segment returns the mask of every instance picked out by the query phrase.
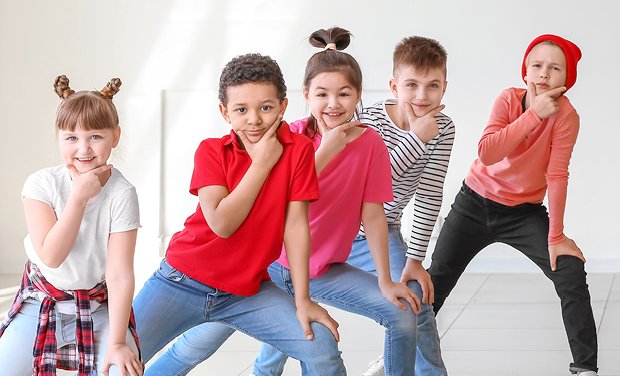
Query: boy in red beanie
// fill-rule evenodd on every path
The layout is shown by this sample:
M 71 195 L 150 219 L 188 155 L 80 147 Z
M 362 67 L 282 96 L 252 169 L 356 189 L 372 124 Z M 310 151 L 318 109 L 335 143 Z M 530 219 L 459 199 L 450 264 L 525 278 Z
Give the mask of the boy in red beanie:
M 486 246 L 496 242 L 501 242 L 516 248 L 536 264 L 553 283 L 561 302 L 563 320 L 573 358 L 570 368 L 570 373 L 585 376 L 595 376 L 597 371 L 597 338 L 584 267 L 585 257 L 575 243 L 563 233 L 563 221 L 567 192 L 568 166 L 579 128 L 579 116 L 564 93 L 575 84 L 581 51 L 574 43 L 555 35 L 547 34 L 538 37 L 531 42 L 524 55 L 522 75 L 528 89 L 510 88 L 503 91 L 494 104 L 488 123 L 478 144 L 478 157 L 473 163 L 440 232 L 429 269 L 435 291 L 434 310 L 438 311 L 470 261 Z M 548 197 L 549 215 L 542 202 L 546 193 Z

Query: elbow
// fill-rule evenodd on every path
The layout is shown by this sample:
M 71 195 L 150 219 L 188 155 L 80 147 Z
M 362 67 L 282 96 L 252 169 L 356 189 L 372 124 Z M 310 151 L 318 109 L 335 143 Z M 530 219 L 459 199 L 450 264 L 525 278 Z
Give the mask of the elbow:
M 478 152 L 478 160 L 485 166 L 490 166 L 498 162 L 500 161 L 495 157 L 488 154 L 490 153 L 485 153 L 483 150 L 479 149 Z
M 235 230 L 230 228 L 226 226 L 210 226 L 214 234 L 221 238 L 228 238 L 234 234 Z
M 52 269 L 56 269 L 60 267 L 64 260 L 59 260 L 51 258 L 43 257 L 42 258 L 40 254 L 39 257 L 41 261 L 42 261 L 45 266 Z

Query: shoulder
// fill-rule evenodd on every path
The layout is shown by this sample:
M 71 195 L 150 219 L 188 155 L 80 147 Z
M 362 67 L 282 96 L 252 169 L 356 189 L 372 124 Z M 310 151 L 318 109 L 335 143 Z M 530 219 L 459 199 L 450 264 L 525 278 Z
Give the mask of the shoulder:
M 289 124 L 289 128 L 293 134 L 301 134 L 304 132 L 308 125 L 309 121 L 310 118 L 304 118 L 302 119 L 296 120 L 290 123 Z
M 116 188 L 124 190 L 135 189 L 135 188 L 125 177 L 118 169 L 114 168 L 112 168 L 112 173 L 111 177 L 108 182 L 109 184 L 113 184 Z
M 454 130 L 454 124 L 451 118 L 445 114 L 441 112 L 435 116 L 436 123 L 442 131 L 441 133 L 445 133 L 450 130 Z
M 366 120 L 379 123 L 388 121 L 388 116 L 385 110 L 385 103 L 387 101 L 381 101 L 367 107 L 364 107 L 360 114 L 360 118 L 363 123 L 365 119 Z
M 519 88 L 512 87 L 504 89 L 503 89 L 498 96 L 498 99 L 502 98 L 503 99 L 510 101 L 515 101 L 513 100 L 521 101 L 527 90 L 527 89 L 523 88 Z
M 570 101 L 567 97 L 563 95 L 557 101 L 559 107 L 559 111 L 557 115 L 557 122 L 558 126 L 564 125 L 569 127 L 579 129 L 580 118 L 576 110 Z
M 361 126 L 364 128 L 364 132 L 358 137 L 364 141 L 365 148 L 371 148 L 377 150 L 388 150 L 381 136 L 376 130 L 371 127 L 365 126 Z
M 26 184 L 39 184 L 58 185 L 65 180 L 69 178 L 68 168 L 64 165 L 58 165 L 52 167 L 44 168 L 34 172 L 29 175 L 26 180 Z

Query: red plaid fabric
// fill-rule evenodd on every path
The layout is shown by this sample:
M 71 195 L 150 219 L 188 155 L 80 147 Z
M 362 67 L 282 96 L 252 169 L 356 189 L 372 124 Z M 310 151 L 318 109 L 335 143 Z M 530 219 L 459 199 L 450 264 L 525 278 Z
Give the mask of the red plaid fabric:
M 89 290 L 74 290 L 68 291 L 58 290 L 45 279 L 36 265 L 27 261 L 20 288 L 6 318 L 0 327 L 0 338 L 15 316 L 20 310 L 23 303 L 28 297 L 43 296 L 39 316 L 36 339 L 33 350 L 33 376 L 55 376 L 57 368 L 67 370 L 78 371 L 78 376 L 89 376 L 93 374 L 94 366 L 94 345 L 93 326 L 89 302 L 94 301 L 101 303 L 107 303 L 107 287 L 104 281 Z M 72 300 L 76 300 L 76 343 L 57 349 L 56 334 L 56 317 L 55 302 Z M 129 328 L 139 350 L 139 345 L 133 310 L 130 315 Z

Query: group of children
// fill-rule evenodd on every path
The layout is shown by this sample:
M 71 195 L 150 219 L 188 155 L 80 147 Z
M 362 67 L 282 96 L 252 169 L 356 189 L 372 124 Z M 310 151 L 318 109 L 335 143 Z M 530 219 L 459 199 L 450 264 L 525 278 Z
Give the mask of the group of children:
M 428 272 L 422 265 L 443 198 L 443 187 L 455 134 L 453 121 L 443 113 L 442 98 L 446 89 L 446 50 L 435 40 L 416 36 L 403 39 L 394 49 L 391 88 L 394 97 L 361 109 L 362 72 L 355 58 L 343 51 L 350 43 L 350 32 L 337 27 L 313 32 L 308 41 L 320 50 L 307 61 L 302 90 L 311 115 L 289 124 L 282 120 L 287 106 L 286 87 L 279 65 L 267 55 L 247 54 L 234 58 L 223 68 L 219 85 L 220 114 L 233 127 L 229 135 L 202 141 L 196 150 L 189 192 L 198 197 L 198 205 L 169 243 L 164 259 L 134 299 L 133 260 L 139 217 L 136 190 L 107 162 L 122 133 L 112 99 L 121 82 L 113 78 L 103 90 L 74 92 L 65 76 L 58 77 L 53 87 L 62 100 L 55 123 L 64 164 L 36 172 L 28 178 L 22 191 L 28 234 L 24 242 L 28 258 L 20 290 L 0 331 L 0 364 L 9 375 L 54 375 L 57 368 L 78 370 L 78 375 L 183 375 L 212 355 L 236 329 L 264 342 L 253 366 L 253 375 L 281 375 L 288 356 L 299 360 L 303 375 L 346 375 L 338 344 L 338 325 L 318 302 L 370 318 L 385 327 L 384 352 L 373 366 L 387 375 L 447 375 L 440 348 L 435 316 L 471 259 L 488 244 L 504 241 L 533 260 L 556 286 L 573 360 L 569 372 L 584 376 L 597 374 L 596 334 L 581 251 L 562 231 L 569 161 L 579 128 L 579 117 L 564 94 L 575 82 L 580 49 L 568 40 L 549 34 L 534 39 L 525 52 L 522 75 L 528 89 L 506 89 L 497 99 L 479 145 L 479 156 L 473 163 L 441 231 Z M 402 210 L 414 199 L 414 216 L 408 245 L 401 235 Z M 173 345 L 143 370 L 143 365 L 174 339 Z M 549 214 L 541 202 L 547 193 Z

